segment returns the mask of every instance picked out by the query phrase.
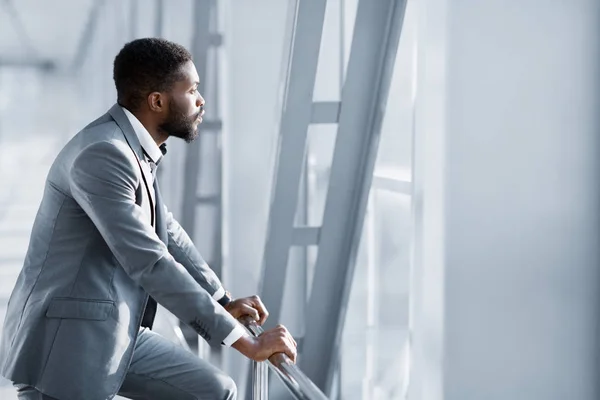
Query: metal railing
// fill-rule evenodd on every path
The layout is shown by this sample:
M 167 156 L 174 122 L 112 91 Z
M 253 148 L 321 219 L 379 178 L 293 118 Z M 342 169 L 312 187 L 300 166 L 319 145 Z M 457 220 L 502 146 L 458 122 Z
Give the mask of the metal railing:
M 253 361 L 253 394 L 252 400 L 264 400 L 268 399 L 268 368 L 270 368 L 281 380 L 296 399 L 303 400 L 328 400 L 324 393 L 301 371 L 298 366 L 291 361 L 288 356 L 282 353 L 272 355 L 266 362 L 257 362 Z M 249 317 L 240 318 L 240 321 L 248 330 L 253 336 L 258 337 L 265 331 L 256 322 Z

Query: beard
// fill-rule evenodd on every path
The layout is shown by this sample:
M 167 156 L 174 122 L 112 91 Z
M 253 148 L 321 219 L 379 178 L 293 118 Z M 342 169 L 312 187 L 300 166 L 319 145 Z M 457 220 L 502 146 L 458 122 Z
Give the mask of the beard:
M 171 103 L 171 107 L 166 121 L 159 125 L 159 128 L 165 132 L 170 136 L 178 137 L 184 140 L 188 143 L 192 142 L 198 135 L 197 126 L 195 123 L 201 113 L 196 114 L 192 117 L 189 117 L 183 112 L 173 103 Z

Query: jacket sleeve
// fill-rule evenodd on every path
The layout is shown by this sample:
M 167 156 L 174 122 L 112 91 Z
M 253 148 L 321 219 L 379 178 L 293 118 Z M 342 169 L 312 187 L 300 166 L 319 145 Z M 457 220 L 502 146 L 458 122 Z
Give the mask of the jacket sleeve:
M 175 259 L 175 260 L 183 265 L 194 279 L 218 301 L 225 295 L 225 291 L 218 277 L 205 261 L 188 235 L 165 205 L 164 210 L 166 217 L 166 222 L 168 234 L 168 248 L 169 252 Z
M 208 291 L 197 283 L 187 270 L 170 254 L 166 245 L 161 241 L 135 201 L 135 189 L 139 183 L 138 168 L 134 154 L 127 144 L 119 142 L 109 142 L 105 141 L 92 144 L 83 150 L 74 161 L 69 173 L 72 196 L 92 220 L 120 264 L 131 278 L 156 300 L 180 319 L 190 325 L 206 340 L 213 345 L 220 345 L 227 336 L 233 331 L 237 324 L 236 320 L 216 302 Z

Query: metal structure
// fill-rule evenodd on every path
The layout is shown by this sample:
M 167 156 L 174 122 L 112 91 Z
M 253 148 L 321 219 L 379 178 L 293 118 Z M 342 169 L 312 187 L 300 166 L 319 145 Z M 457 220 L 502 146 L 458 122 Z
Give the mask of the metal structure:
M 319 236 L 319 228 L 309 227 L 294 227 L 294 218 L 296 211 L 301 178 L 304 162 L 308 126 L 313 120 L 313 115 L 325 118 L 322 114 L 328 115 L 323 104 L 312 102 L 325 13 L 326 0 L 298 0 L 293 28 L 292 42 L 281 120 L 277 162 L 276 166 L 263 264 L 260 295 L 264 303 L 268 304 L 270 312 L 269 324 L 276 325 L 280 319 L 282 300 L 289 255 L 290 246 L 316 244 Z
M 331 393 L 334 375 L 339 363 L 339 346 L 358 245 L 360 238 L 384 113 L 406 4 L 405 0 L 359 0 L 347 71 L 340 102 L 312 102 L 326 4 L 326 0 L 298 0 L 280 130 L 278 154 L 263 265 L 260 295 L 271 312 L 270 325 L 280 322 L 284 286 L 291 247 L 315 245 L 319 248 L 305 322 L 306 333 L 300 355 L 300 363 L 307 374 L 325 393 Z M 322 226 L 294 226 L 306 149 L 307 130 L 310 123 L 338 123 L 338 128 Z
M 39 52 L 36 48 L 32 39 L 22 20 L 21 16 L 18 12 L 15 6 L 11 0 L 5 0 L 0 3 L 0 7 L 4 8 L 9 15 L 9 19 L 3 22 L 10 24 L 18 34 L 20 43 L 28 54 L 27 56 L 15 57 L 0 57 L 0 67 L 21 67 L 36 68 L 46 72 L 51 72 L 58 68 L 55 61 L 41 56 Z
M 265 362 L 252 362 L 252 400 L 264 400 L 268 399 L 268 368 Z
M 264 400 L 268 399 L 268 373 L 267 366 L 279 377 L 294 398 L 301 400 L 327 400 L 327 398 L 303 372 L 284 353 L 278 353 L 270 357 L 270 359 L 264 362 L 253 362 L 253 376 L 252 380 L 253 388 L 253 400 Z M 264 331 L 255 321 L 248 317 L 243 317 L 241 321 L 251 334 L 256 337 L 260 336 Z
M 191 238 L 201 246 L 207 242 L 212 244 L 212 249 L 208 252 L 212 257 L 206 261 L 218 276 L 222 277 L 222 164 L 221 135 L 222 121 L 208 119 L 203 122 L 199 129 L 199 137 L 192 143 L 186 146 L 181 217 L 181 224 Z M 217 30 L 217 16 L 218 7 L 216 0 L 195 0 L 193 4 L 193 28 L 192 52 L 200 80 L 199 91 L 203 94 L 207 93 L 208 70 L 218 74 L 218 57 L 211 57 L 211 52 L 222 45 L 222 36 Z M 208 207 L 212 216 L 212 227 L 204 226 L 202 230 L 203 237 L 209 240 L 197 238 L 197 220 L 199 207 Z M 212 88 L 211 95 L 214 100 L 207 110 L 207 115 L 214 118 L 219 115 L 217 96 L 217 78 L 214 83 L 211 76 Z M 197 334 L 182 323 L 182 328 L 190 343 L 197 341 Z M 203 162 L 205 166 L 207 160 L 202 160 L 201 153 L 207 153 L 211 154 L 210 168 L 202 168 Z M 202 192 L 212 185 L 211 192 Z M 213 184 L 207 186 L 206 181 Z M 219 352 L 214 348 L 212 352 Z
M 212 253 L 213 258 L 207 262 L 220 277 L 222 271 L 221 248 L 222 239 L 221 234 L 222 228 L 220 222 L 222 212 L 221 207 L 221 178 L 222 172 L 220 139 L 222 124 L 221 120 L 208 120 L 203 122 L 199 129 L 200 137 L 187 147 L 185 158 L 185 165 L 184 190 L 182 210 L 182 224 L 191 238 L 195 239 L 196 229 L 196 216 L 200 205 L 212 207 L 215 215 L 215 225 L 212 233 L 215 249 Z M 222 36 L 214 30 L 217 24 L 217 5 L 215 0 L 196 0 L 194 15 L 194 38 L 192 48 L 194 59 L 200 78 L 199 92 L 204 93 L 207 88 L 206 84 L 208 76 L 207 72 L 210 68 L 210 62 L 209 51 L 222 45 Z M 210 142 L 211 148 L 207 150 L 215 157 L 210 169 L 201 169 L 201 146 L 207 146 Z M 216 189 L 210 193 L 201 193 L 199 183 L 205 180 L 210 180 L 216 183 Z M 218 115 L 218 101 L 214 101 L 207 114 L 214 116 Z M 211 69 L 215 71 L 219 69 L 215 67 Z M 214 97 L 218 93 L 213 93 Z
M 299 360 L 306 376 L 288 360 L 270 364 L 272 369 L 298 398 L 325 398 L 321 397 L 301 397 L 302 388 L 311 387 L 313 381 L 325 393 L 332 394 L 334 378 L 339 365 L 340 342 L 369 189 L 372 183 L 405 193 L 410 192 L 410 183 L 372 175 L 381 127 L 407 0 L 359 0 L 347 71 L 341 75 L 343 89 L 340 101 L 314 102 L 313 97 L 322 38 L 327 0 L 296 0 L 296 5 L 280 123 L 278 149 L 259 293 L 271 314 L 268 326 L 276 325 L 280 320 L 291 247 L 319 247 L 311 292 L 306 300 L 305 335 L 297 341 L 301 344 Z M 180 221 L 189 236 L 202 246 L 197 237 L 199 207 L 205 207 L 213 217 L 211 226 L 202 228 L 213 247 L 208 262 L 217 275 L 222 276 L 222 166 L 221 139 L 222 123 L 219 119 L 218 101 L 213 101 L 208 110 L 209 119 L 200 126 L 200 138 L 186 148 Z M 337 133 L 323 219 L 321 226 L 307 226 L 307 173 L 306 154 L 308 126 L 312 124 L 337 124 Z M 217 30 L 217 0 L 194 0 L 192 51 L 200 78 L 199 90 L 204 93 L 209 89 L 214 99 L 218 93 L 215 85 L 207 89 L 208 71 L 219 71 L 212 63 L 218 60 L 210 54 L 222 45 L 223 37 Z M 79 70 L 89 54 L 88 44 L 95 32 L 101 10 L 106 1 L 98 0 L 91 8 L 83 33 L 80 37 L 71 68 Z M 253 370 L 255 395 L 259 398 L 267 397 L 267 377 L 264 366 L 255 365 Z M 181 331 L 175 330 L 177 339 L 184 345 L 183 336 L 194 351 L 198 345 L 198 334 L 181 323 Z M 157 10 L 154 21 L 156 36 L 162 36 L 164 0 L 154 0 Z M 135 0 L 131 2 L 131 31 L 135 33 L 135 11 L 139 5 Z M 211 168 L 202 168 L 202 153 L 211 153 Z M 36 61 L 42 68 L 51 69 L 54 65 L 49 61 Z M 0 60 L 0 64 L 17 64 L 23 61 Z M 211 185 L 200 185 L 204 182 L 215 183 Z

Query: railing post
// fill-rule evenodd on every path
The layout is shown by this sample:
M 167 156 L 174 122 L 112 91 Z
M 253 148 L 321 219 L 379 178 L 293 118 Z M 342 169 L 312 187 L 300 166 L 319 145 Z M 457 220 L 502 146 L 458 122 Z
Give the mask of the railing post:
M 268 360 L 259 363 L 255 362 L 252 363 L 252 400 L 268 399 L 268 377 L 269 367 L 280 378 L 283 383 L 290 391 L 297 400 L 329 400 L 319 389 L 284 353 L 278 353 L 271 356 Z M 250 316 L 244 316 L 239 320 L 253 336 L 257 337 L 264 333 L 263 328 L 256 323 Z
M 266 362 L 259 362 L 253 361 L 253 372 L 252 377 L 253 395 L 252 400 L 268 400 L 268 370 Z

